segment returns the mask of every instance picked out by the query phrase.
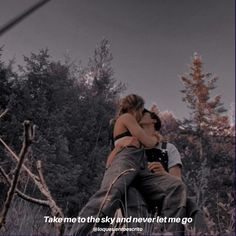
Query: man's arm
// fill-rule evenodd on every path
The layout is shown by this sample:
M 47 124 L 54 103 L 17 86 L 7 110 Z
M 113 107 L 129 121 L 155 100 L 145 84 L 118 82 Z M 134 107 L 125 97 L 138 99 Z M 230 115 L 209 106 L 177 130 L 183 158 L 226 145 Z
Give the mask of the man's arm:
M 166 172 L 164 168 L 160 162 L 152 162 L 148 163 L 148 166 L 149 170 L 153 172 L 154 173 L 162 172 Z M 179 165 L 176 165 L 172 167 L 169 170 L 169 174 L 181 179 L 181 173 L 182 175 L 181 169 Z
M 167 143 L 168 159 L 168 170 L 169 174 L 181 179 L 182 173 L 181 168 L 182 164 L 180 154 L 177 149 L 173 144 L 169 143 Z M 165 171 L 163 167 L 160 162 L 153 162 L 149 164 L 148 167 L 151 171 L 155 173 L 156 172 Z
M 160 162 L 148 162 L 148 168 L 151 172 L 155 173 L 162 172 L 166 172 L 164 168 Z
M 170 174 L 177 177 L 181 179 L 182 173 L 181 169 L 179 165 L 176 165 L 170 168 L 169 169 L 169 174 Z
M 177 177 L 181 179 L 182 173 L 181 169 L 182 165 L 181 158 L 180 154 L 178 150 L 175 146 L 176 145 L 170 144 L 172 143 L 167 143 L 168 161 L 168 169 L 170 174 Z

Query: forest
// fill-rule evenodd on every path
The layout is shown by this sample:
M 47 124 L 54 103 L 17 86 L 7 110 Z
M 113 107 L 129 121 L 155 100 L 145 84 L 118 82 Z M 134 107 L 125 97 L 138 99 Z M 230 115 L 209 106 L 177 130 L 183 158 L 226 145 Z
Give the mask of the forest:
M 48 49 L 42 49 L 28 56 L 24 56 L 24 65 L 16 66 L 14 60 L 7 62 L 3 60 L 4 48 L 0 51 L 0 198 L 0 235 L 54 235 L 58 232 L 63 233 L 70 225 L 61 226 L 44 223 L 44 215 L 69 217 L 76 216 L 92 194 L 99 188 L 105 169 L 105 161 L 110 150 L 109 143 L 109 121 L 115 116 L 116 108 L 119 99 L 126 92 L 126 85 L 115 79 L 115 72 L 112 66 L 112 54 L 108 40 L 104 39 L 97 45 L 86 66 L 75 62 L 68 56 L 62 61 L 54 60 Z M 235 228 L 234 219 L 234 123 L 223 103 L 220 95 L 214 97 L 212 93 L 217 86 L 217 78 L 211 73 L 205 72 L 207 68 L 198 54 L 193 54 L 190 68 L 186 68 L 187 73 L 181 77 L 183 102 L 189 109 L 189 116 L 179 121 L 171 111 L 158 111 L 162 121 L 162 134 L 166 139 L 175 144 L 181 154 L 183 165 L 183 180 L 188 188 L 188 194 L 195 197 L 198 205 L 204 212 L 210 232 L 215 235 L 225 234 L 231 235 Z

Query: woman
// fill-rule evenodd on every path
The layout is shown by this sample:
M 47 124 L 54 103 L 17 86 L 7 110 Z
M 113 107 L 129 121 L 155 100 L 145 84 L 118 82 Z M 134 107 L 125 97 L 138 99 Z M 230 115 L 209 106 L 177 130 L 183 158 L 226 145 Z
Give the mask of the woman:
M 113 217 L 114 214 L 120 203 L 121 198 L 124 196 L 126 188 L 136 176 L 140 169 L 144 168 L 144 149 L 142 148 L 142 144 L 148 147 L 154 147 L 159 141 L 159 135 L 148 136 L 138 123 L 141 119 L 144 108 L 144 102 L 143 98 L 135 94 L 131 94 L 122 99 L 114 127 L 114 141 L 115 147 L 119 147 L 119 143 L 127 137 L 134 137 L 138 140 L 139 146 L 128 146 L 119 151 L 114 160 L 105 173 L 103 179 L 100 189 L 91 197 L 89 201 L 79 214 L 80 217 L 84 217 L 86 218 L 91 216 L 101 218 L 104 216 Z M 78 225 L 77 234 L 85 235 L 89 233 L 94 226 L 94 222 L 90 223 L 86 222 Z
M 117 153 L 124 147 L 134 147 L 139 148 L 143 145 L 142 144 L 146 147 L 152 147 L 154 146 L 150 144 L 147 139 L 147 134 L 142 128 L 140 132 L 139 131 L 139 127 L 133 132 L 133 136 L 127 129 L 127 126 L 129 123 L 134 124 L 133 120 L 127 121 L 131 118 L 130 117 L 129 113 L 125 113 L 126 108 L 129 104 L 123 104 L 127 102 L 125 99 L 118 114 L 118 119 L 112 119 L 110 124 L 111 130 L 110 134 L 111 144 L 111 150 L 112 150 L 107 159 L 106 165 L 107 169 L 111 164 L 112 161 Z M 149 119 L 145 118 L 145 114 L 147 110 L 142 108 L 136 115 L 136 119 L 139 123 L 139 125 L 152 122 L 154 123 L 157 121 L 154 119 Z M 157 132 L 155 132 L 155 135 L 158 139 L 160 142 L 161 135 Z M 125 128 L 124 126 L 124 122 L 126 126 Z M 128 128 L 132 129 L 132 126 Z M 126 114 L 127 115 L 122 115 L 122 114 Z M 125 129 L 126 131 L 123 130 Z

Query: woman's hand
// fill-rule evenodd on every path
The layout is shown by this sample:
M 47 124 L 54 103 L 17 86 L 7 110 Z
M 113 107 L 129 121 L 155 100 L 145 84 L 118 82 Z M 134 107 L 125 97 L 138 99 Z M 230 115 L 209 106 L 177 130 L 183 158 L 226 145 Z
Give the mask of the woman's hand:
M 135 137 L 129 136 L 131 137 L 125 137 L 117 141 L 116 142 L 116 147 L 120 147 L 122 148 L 128 146 L 134 146 L 138 148 L 139 148 L 140 144 L 139 140 Z
M 107 158 L 106 167 L 107 169 L 110 166 L 117 153 L 123 148 L 127 146 L 134 146 L 138 148 L 140 147 L 140 143 L 137 138 L 133 137 L 127 137 L 120 139 L 117 143 L 115 147 L 111 152 Z

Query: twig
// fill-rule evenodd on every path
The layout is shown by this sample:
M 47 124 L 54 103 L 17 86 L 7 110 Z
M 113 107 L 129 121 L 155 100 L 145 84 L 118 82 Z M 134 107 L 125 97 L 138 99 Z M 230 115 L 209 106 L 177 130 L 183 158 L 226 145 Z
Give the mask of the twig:
M 45 181 L 44 177 L 42 173 L 42 164 L 40 160 L 39 159 L 36 163 L 36 165 L 39 176 L 40 181 L 44 188 L 48 195 L 49 193 L 50 195 L 50 192 Z
M 8 109 L 4 109 L 6 110 L 2 113 L 1 112 L 0 118 L 2 118 L 8 111 Z
M 31 14 L 46 3 L 50 1 L 51 0 L 43 0 L 39 2 L 32 6 L 28 9 L 26 10 L 21 14 L 17 16 L 13 19 L 8 22 L 0 28 L 0 36 L 2 35 L 14 26 L 16 25 L 25 18 Z

